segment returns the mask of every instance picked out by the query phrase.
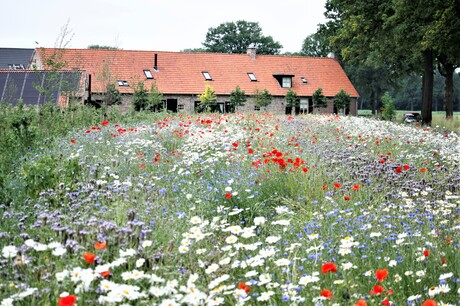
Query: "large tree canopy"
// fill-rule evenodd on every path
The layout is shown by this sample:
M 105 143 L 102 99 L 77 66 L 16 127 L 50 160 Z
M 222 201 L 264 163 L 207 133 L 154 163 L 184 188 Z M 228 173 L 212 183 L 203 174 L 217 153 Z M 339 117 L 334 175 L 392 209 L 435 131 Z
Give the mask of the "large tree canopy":
M 363 0 L 352 1 L 342 0 L 327 0 L 326 5 L 326 16 L 331 19 L 337 30 L 330 38 L 332 45 L 341 50 L 341 55 L 346 62 L 353 63 L 363 63 L 371 67 L 386 67 L 394 76 L 398 74 L 406 74 L 411 71 L 423 74 L 422 107 L 423 122 L 430 125 L 431 119 L 433 88 L 433 65 L 435 61 L 440 59 L 442 54 L 448 59 L 446 66 L 451 66 L 458 61 L 458 35 L 460 31 L 458 19 L 458 0 L 434 1 L 416 1 L 396 0 L 392 1 L 380 0 L 371 1 Z
M 282 46 L 279 42 L 275 42 L 271 36 L 263 36 L 261 26 L 256 22 L 249 22 L 241 20 L 236 22 L 228 22 L 220 24 L 218 27 L 209 29 L 206 35 L 206 39 L 203 45 L 207 51 L 221 53 L 232 53 L 241 54 L 246 53 L 248 47 L 251 46 L 257 48 L 257 54 L 279 54 Z

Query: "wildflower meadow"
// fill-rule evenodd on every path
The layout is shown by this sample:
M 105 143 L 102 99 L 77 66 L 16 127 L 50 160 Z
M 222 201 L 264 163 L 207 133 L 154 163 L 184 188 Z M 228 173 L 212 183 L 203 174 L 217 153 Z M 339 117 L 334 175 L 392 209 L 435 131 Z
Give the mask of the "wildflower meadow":
M 454 132 L 442 133 L 427 128 L 365 118 L 328 115 L 277 116 L 265 114 L 162 114 L 129 125 L 106 120 L 97 125 L 71 131 L 64 136 L 53 138 L 16 161 L 14 170 L 1 190 L 13 200 L 0 204 L 2 219 L 0 230 L 0 305 L 352 305 L 460 305 L 460 136 Z

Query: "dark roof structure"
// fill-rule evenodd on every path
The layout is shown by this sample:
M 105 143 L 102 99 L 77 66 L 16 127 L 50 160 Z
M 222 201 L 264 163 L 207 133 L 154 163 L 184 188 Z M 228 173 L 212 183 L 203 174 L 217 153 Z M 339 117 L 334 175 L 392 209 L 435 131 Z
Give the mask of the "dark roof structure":
M 8 69 L 12 70 L 19 69 L 23 70 L 28 68 L 28 66 L 34 51 L 34 49 L 12 48 L 0 48 L 0 69 Z
M 10 103 L 16 105 L 19 100 L 23 101 L 25 105 L 41 105 L 47 102 L 58 103 L 61 96 L 66 95 L 82 96 L 85 88 L 86 73 L 81 71 L 62 71 L 58 72 L 26 70 L 0 70 L 0 102 Z M 44 90 L 39 90 L 39 88 Z

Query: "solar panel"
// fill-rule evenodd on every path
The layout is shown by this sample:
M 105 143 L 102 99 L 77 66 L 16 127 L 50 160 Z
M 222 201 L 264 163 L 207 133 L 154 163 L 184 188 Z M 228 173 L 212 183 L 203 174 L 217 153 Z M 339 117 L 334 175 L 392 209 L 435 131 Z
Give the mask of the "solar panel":
M 41 105 L 46 102 L 57 103 L 59 93 L 78 92 L 80 85 L 80 81 L 82 73 L 78 71 L 74 72 L 57 72 L 32 71 L 10 72 L 0 71 L 0 100 L 16 105 L 18 100 L 22 99 L 25 105 Z M 41 93 L 37 87 L 44 88 Z

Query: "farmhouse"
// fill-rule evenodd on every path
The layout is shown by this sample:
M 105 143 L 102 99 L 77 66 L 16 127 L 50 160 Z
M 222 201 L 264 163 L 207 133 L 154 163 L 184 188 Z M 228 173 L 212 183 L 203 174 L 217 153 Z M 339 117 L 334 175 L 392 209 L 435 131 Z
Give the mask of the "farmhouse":
M 241 111 L 251 111 L 258 110 L 251 96 L 256 92 L 267 90 L 273 97 L 272 102 L 266 109 L 270 113 L 282 114 L 292 111 L 286 107 L 285 95 L 291 87 L 300 99 L 300 107 L 296 108 L 296 113 L 332 113 L 338 111 L 334 109 L 333 98 L 342 89 L 351 96 L 351 104 L 345 109 L 348 114 L 356 115 L 357 109 L 356 101 L 358 94 L 338 62 L 332 58 L 292 56 L 258 55 L 255 48 L 248 48 L 247 54 L 198 53 L 178 52 L 86 49 L 67 49 L 37 48 L 32 56 L 31 65 L 37 69 L 48 70 L 47 61 L 51 58 L 55 61 L 65 62 L 63 69 L 73 71 L 85 71 L 87 75 L 88 101 L 103 102 L 107 84 L 115 84 L 122 95 L 122 105 L 126 107 L 131 104 L 133 91 L 140 82 L 149 90 L 154 82 L 164 97 L 164 107 L 171 112 L 195 112 L 200 102 L 197 96 L 204 92 L 206 85 L 210 85 L 217 96 L 218 110 L 225 112 L 229 110 L 230 93 L 238 86 L 249 96 L 246 105 L 237 109 Z M 320 87 L 328 99 L 327 108 L 313 108 L 312 94 Z

